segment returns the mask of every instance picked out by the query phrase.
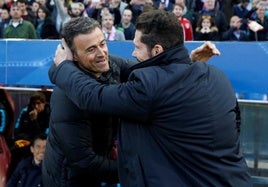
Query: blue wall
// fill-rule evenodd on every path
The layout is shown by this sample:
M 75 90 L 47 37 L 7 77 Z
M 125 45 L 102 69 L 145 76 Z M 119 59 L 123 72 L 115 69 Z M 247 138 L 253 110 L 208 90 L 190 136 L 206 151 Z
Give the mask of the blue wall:
M 262 99 L 263 95 L 268 93 L 268 42 L 253 42 L 249 43 L 237 42 L 214 42 L 223 54 L 219 57 L 214 57 L 208 62 L 222 69 L 230 79 L 234 87 L 235 91 L 239 94 L 241 99 Z M 57 45 L 61 41 L 57 40 L 0 40 L 0 84 L 8 85 L 36 87 L 43 86 L 53 86 L 50 82 L 47 75 L 48 69 L 52 63 L 55 50 Z M 131 53 L 134 45 L 130 42 L 112 42 L 108 43 L 109 48 L 109 52 L 126 58 L 132 58 Z M 187 42 L 186 45 L 189 50 L 190 51 L 203 43 L 204 42 Z

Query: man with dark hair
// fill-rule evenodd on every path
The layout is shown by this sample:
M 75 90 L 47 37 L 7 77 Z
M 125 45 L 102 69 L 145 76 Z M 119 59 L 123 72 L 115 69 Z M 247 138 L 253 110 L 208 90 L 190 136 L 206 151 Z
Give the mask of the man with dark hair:
M 48 131 L 50 114 L 50 106 L 48 102 L 47 104 L 46 97 L 42 92 L 36 91 L 38 92 L 36 92 L 30 96 L 28 104 L 25 108 L 22 109 L 19 116 L 15 126 L 15 140 L 23 139 L 31 141 L 33 137 L 40 133 L 45 133 Z
M 42 176 L 41 172 L 42 172 L 41 168 L 41 164 L 44 157 L 45 152 L 46 142 L 47 135 L 42 133 L 38 134 L 32 139 L 30 147 L 31 155 L 22 159 L 19 163 L 15 170 L 11 175 L 10 179 L 8 180 L 7 187 L 24 187 L 37 186 L 42 187 Z
M 134 41 L 135 48 L 132 54 L 140 62 L 132 67 L 126 76 L 127 82 L 114 85 L 101 84 L 95 80 L 84 75 L 72 61 L 62 61 L 66 59 L 72 60 L 72 54 L 65 43 L 63 49 L 57 48 L 54 62 L 58 68 L 52 67 L 49 74 L 52 82 L 57 84 L 74 103 L 82 109 L 86 109 L 92 113 L 120 116 L 122 123 L 119 127 L 118 160 L 120 184 L 124 187 L 130 187 L 134 186 L 142 187 L 199 186 L 251 186 L 251 180 L 245 160 L 239 149 L 240 141 L 239 137 L 240 127 L 237 120 L 239 115 L 236 98 L 232 87 L 226 76 L 218 69 L 205 63 L 196 62 L 192 63 L 184 44 L 182 27 L 178 24 L 176 16 L 171 12 L 156 10 L 142 13 L 136 21 L 136 31 Z M 95 50 L 101 53 L 100 45 L 92 48 L 88 46 L 84 57 Z M 99 59 L 98 64 L 104 66 L 108 62 L 104 59 Z M 73 58 L 78 59 L 75 53 Z
M 36 32 L 34 25 L 29 21 L 23 19 L 22 16 L 22 12 L 19 6 L 18 7 L 18 3 L 13 3 L 10 9 L 11 20 L 10 21 L 8 25 L 4 30 L 4 34 L 3 38 L 13 38 L 32 39 L 37 39 Z

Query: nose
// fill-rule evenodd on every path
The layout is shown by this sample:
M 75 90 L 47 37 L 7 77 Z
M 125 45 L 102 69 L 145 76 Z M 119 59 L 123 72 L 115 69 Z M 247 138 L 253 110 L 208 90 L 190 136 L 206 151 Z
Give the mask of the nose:
M 98 46 L 96 50 L 98 56 L 104 56 L 105 54 L 105 49 L 101 48 L 103 47 Z

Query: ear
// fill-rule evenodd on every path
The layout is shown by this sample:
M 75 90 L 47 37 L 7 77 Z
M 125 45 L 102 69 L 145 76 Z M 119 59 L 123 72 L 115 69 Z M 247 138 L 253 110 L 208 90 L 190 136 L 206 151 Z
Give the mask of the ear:
M 162 46 L 158 44 L 157 44 L 152 48 L 151 53 L 153 57 L 163 52 L 164 50 Z
M 31 144 L 30 149 L 31 153 L 35 152 L 34 151 L 34 148 Z

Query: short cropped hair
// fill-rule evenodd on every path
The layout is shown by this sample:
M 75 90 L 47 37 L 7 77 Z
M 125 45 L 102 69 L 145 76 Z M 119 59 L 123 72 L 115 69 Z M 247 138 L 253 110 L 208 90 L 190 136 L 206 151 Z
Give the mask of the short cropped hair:
M 156 44 L 160 44 L 164 49 L 165 50 L 175 47 L 184 43 L 183 30 L 181 24 L 179 23 L 177 18 L 173 12 L 161 10 L 150 10 L 152 11 L 147 11 L 143 13 L 137 18 L 136 23 L 136 30 L 138 30 L 142 32 L 141 41 L 143 43 L 147 46 L 149 50 L 153 48 Z
M 76 49 L 74 45 L 74 38 L 80 34 L 85 34 L 90 33 L 97 28 L 101 28 L 99 22 L 92 18 L 88 17 L 76 17 L 78 18 L 73 18 L 66 23 L 65 23 L 61 33 L 61 35 L 65 40 L 68 46 L 71 50 L 72 52 L 76 52 Z

